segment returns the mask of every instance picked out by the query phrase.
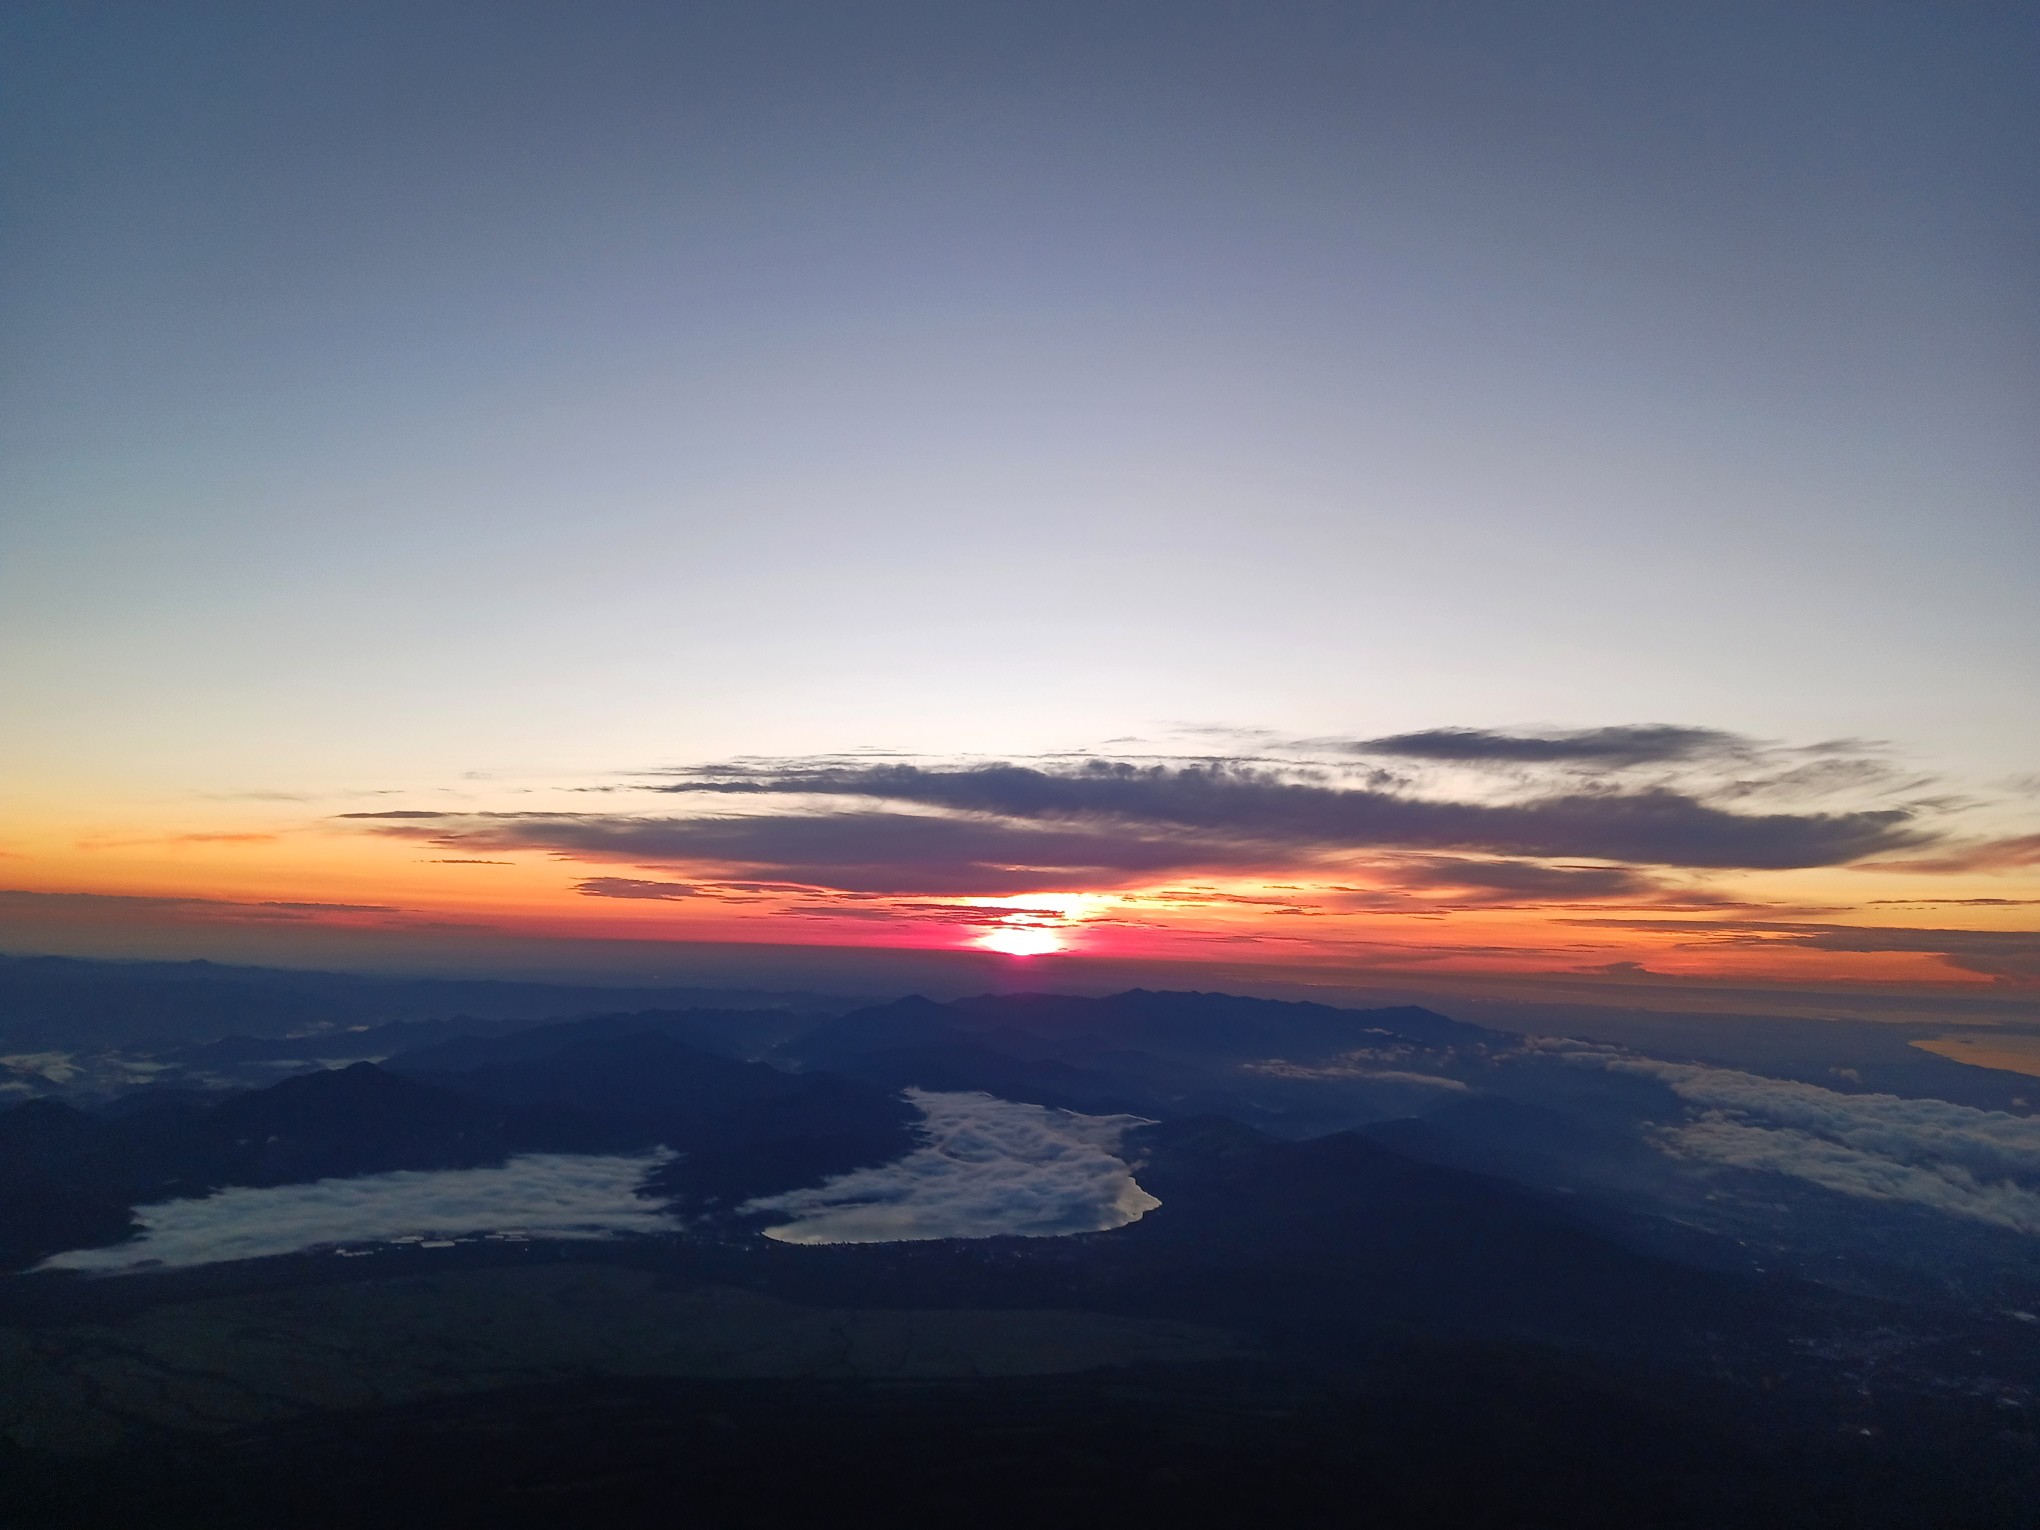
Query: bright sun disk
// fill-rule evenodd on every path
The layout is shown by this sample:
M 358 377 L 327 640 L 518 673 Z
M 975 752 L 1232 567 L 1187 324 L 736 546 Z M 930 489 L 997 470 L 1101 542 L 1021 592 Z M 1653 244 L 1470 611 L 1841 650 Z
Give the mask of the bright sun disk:
M 981 947 L 1013 956 L 1032 956 L 1057 952 L 1063 950 L 1063 940 L 1057 931 L 1039 926 L 1007 926 L 992 929 L 980 936 L 977 942 Z

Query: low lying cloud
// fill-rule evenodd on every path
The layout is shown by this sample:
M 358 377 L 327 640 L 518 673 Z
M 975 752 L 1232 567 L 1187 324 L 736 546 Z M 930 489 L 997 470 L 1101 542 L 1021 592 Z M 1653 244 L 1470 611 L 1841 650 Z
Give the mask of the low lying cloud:
M 2006 1181 L 1983 1181 L 1956 1164 L 1921 1165 L 1885 1158 L 1812 1133 L 1752 1125 L 1722 1113 L 1710 1113 L 1667 1134 L 1664 1146 L 1677 1155 L 1742 1168 L 1788 1174 L 1845 1194 L 1870 1199 L 1907 1202 L 2029 1234 L 2040 1234 L 2040 1193 Z
M 1931 1099 L 1907 1099 L 1880 1093 L 1850 1094 L 1734 1070 L 1659 1060 L 1592 1043 L 1544 1040 L 1529 1045 L 1573 1064 L 1659 1080 L 1695 1110 L 1692 1118 L 1659 1134 L 1660 1146 L 1677 1156 L 1736 1167 L 1782 1173 L 1861 1198 L 1907 1202 L 2029 1233 L 2040 1233 L 2040 1120 Z
M 447 1237 L 512 1229 L 557 1240 L 672 1231 L 675 1225 L 659 1204 L 636 1193 L 648 1173 L 672 1155 L 657 1152 L 639 1155 L 530 1154 L 513 1158 L 499 1167 L 442 1171 L 400 1171 L 279 1187 L 226 1189 L 206 1197 L 177 1200 L 136 1208 L 142 1236 L 121 1245 L 60 1253 L 39 1267 L 115 1274 L 146 1268 L 174 1268 L 287 1254 L 339 1244 L 384 1242 L 408 1236 Z
M 926 1145 L 893 1163 L 840 1176 L 819 1187 L 753 1200 L 744 1210 L 790 1217 L 765 1235 L 780 1241 L 805 1244 L 888 1242 L 1007 1236 L 1054 1236 L 1106 1230 L 1128 1224 L 1161 1204 L 1137 1184 L 1128 1165 L 1116 1155 L 1123 1132 L 1144 1122 L 1132 1116 L 1088 1116 L 971 1093 L 907 1090 L 907 1097 L 923 1112 Z

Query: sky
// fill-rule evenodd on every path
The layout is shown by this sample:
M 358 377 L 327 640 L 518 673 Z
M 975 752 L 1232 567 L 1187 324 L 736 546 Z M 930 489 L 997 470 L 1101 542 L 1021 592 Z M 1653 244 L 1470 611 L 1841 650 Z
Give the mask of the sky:
M 2039 16 L 2023 5 L 1229 4 L 29 4 L 0 27 L 0 949 L 471 969 L 542 948 L 584 972 L 735 947 L 989 953 L 1023 976 L 1065 957 L 1284 973 L 2002 993 L 2040 990 L 2040 429 Z

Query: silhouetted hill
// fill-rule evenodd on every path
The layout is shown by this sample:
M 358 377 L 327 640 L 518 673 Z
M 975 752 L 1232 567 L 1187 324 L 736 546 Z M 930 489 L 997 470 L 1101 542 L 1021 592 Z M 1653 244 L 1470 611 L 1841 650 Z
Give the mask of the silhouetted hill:
M 788 1011 L 648 1010 L 549 1023 L 487 1035 L 467 1034 L 409 1048 L 389 1057 L 386 1064 L 397 1071 L 422 1073 L 467 1071 L 545 1057 L 581 1042 L 655 1033 L 671 1037 L 699 1051 L 739 1059 L 766 1050 L 807 1023 Z
M 104 1188 L 110 1170 L 116 1166 L 121 1147 L 116 1129 L 59 1101 L 33 1100 L 0 1113 L 0 1269 L 15 1268 L 63 1248 L 114 1242 L 126 1235 L 132 1223 L 125 1198 Z
M 118 962 L 42 956 L 0 956 L 0 1050 L 196 1044 L 229 1036 L 282 1037 L 302 1032 L 466 1016 L 486 1020 L 535 1020 L 615 1012 L 621 1006 L 644 1009 L 767 1007 L 813 1015 L 837 1013 L 841 1005 L 820 995 L 689 988 L 630 988 L 506 981 L 390 978 L 222 965 L 210 962 Z
M 389 1055 L 475 1034 L 493 1034 L 528 1022 L 461 1015 L 446 1019 L 397 1021 L 358 1029 L 329 1029 L 305 1036 L 269 1037 L 237 1034 L 179 1049 L 166 1056 L 182 1067 L 198 1071 L 238 1068 L 253 1063 L 352 1060 L 380 1061 Z
M 52 1187 L 47 1184 L 0 1184 L 0 1271 L 19 1270 L 66 1249 L 102 1246 L 118 1242 L 130 1235 L 136 1226 L 127 1202 L 116 1196 L 93 1193 L 88 1187 Z
M 996 995 L 939 1003 L 918 996 L 850 1012 L 783 1046 L 775 1055 L 804 1066 L 830 1066 L 848 1056 L 966 1041 L 1015 1057 L 1059 1060 L 1083 1067 L 1092 1057 L 1113 1053 L 1209 1063 L 1266 1059 L 1315 1060 L 1391 1038 L 1431 1047 L 1496 1040 L 1497 1034 L 1414 1006 L 1361 1010 L 1202 993 L 1132 991 L 1104 998 L 1045 995 Z
M 1067 1306 L 1204 1323 L 1255 1335 L 1298 1364 L 1339 1366 L 1376 1347 L 1420 1336 L 1427 1342 L 1537 1341 L 1683 1366 L 1746 1351 L 1783 1355 L 1789 1335 L 1823 1331 L 1842 1299 L 1793 1282 L 1693 1269 L 1634 1250 L 1550 1197 L 1491 1177 L 1410 1159 L 1349 1132 L 1294 1143 L 1216 1116 L 1172 1120 L 1130 1130 L 1122 1143 L 1140 1184 L 1161 1203 L 1129 1226 L 1079 1237 L 791 1249 L 763 1266 L 775 1292 L 800 1300 L 897 1305 Z
M 923 1044 L 836 1055 L 831 1064 L 833 1071 L 894 1091 L 915 1087 L 934 1091 L 981 1090 L 1002 1098 L 1088 1113 L 1140 1113 L 1163 1108 L 1151 1091 L 1132 1081 L 1050 1059 L 1021 1059 L 970 1040 L 936 1040 Z
M 116 1241 L 129 1226 L 128 1208 L 168 1198 L 200 1195 L 225 1186 L 265 1186 L 390 1171 L 462 1168 L 499 1163 L 512 1153 L 532 1151 L 604 1151 L 647 1145 L 629 1126 L 570 1109 L 501 1104 L 410 1080 L 365 1064 L 304 1076 L 197 1108 L 177 1106 L 110 1119 L 95 1118 L 56 1102 L 33 1101 L 0 1114 L 0 1208 L 4 1208 L 4 1257 L 14 1267 L 65 1249 Z
M 570 1108 L 596 1115 L 678 1150 L 683 1156 L 660 1172 L 654 1183 L 672 1195 L 721 1205 L 802 1185 L 903 1155 L 916 1145 L 917 1112 L 889 1089 L 829 1074 L 793 1075 L 762 1063 L 736 1061 L 701 1051 L 669 1035 L 644 1030 L 630 1035 L 582 1039 L 543 1056 L 430 1077 L 447 1088 L 509 1104 Z
M 1672 1168 L 1634 1132 L 1604 1126 L 1531 1102 L 1491 1095 L 1475 1095 L 1451 1100 L 1421 1115 L 1376 1123 L 1360 1128 L 1361 1134 L 1406 1156 L 1541 1185 L 1569 1185 L 1582 1182 L 1606 1183 L 1637 1177 L 1665 1178 Z
M 1412 1325 L 1434 1334 L 1511 1334 L 1629 1347 L 1689 1338 L 1713 1323 L 1765 1329 L 1805 1296 L 1797 1290 L 1781 1299 L 1759 1283 L 1689 1269 L 1633 1251 L 1581 1222 L 1544 1196 L 1487 1176 L 1414 1160 L 1352 1132 L 1297 1142 L 1277 1140 L 1220 1117 L 1158 1123 L 1129 1133 L 1126 1144 L 1140 1181 L 1162 1204 L 1118 1237 L 1121 1255 L 1142 1270 L 1166 1310 L 1259 1327 L 1272 1323 L 1303 1344 L 1387 1325 Z
M 487 1102 L 401 1076 L 366 1062 L 283 1081 L 268 1089 L 232 1097 L 197 1118 L 168 1125 L 159 1138 L 167 1157 L 188 1153 L 189 1175 L 211 1184 L 269 1185 L 404 1169 L 449 1169 L 498 1163 L 515 1151 L 607 1150 L 635 1143 L 591 1113 Z
M 0 1113 L 0 1172 L 69 1161 L 104 1145 L 115 1134 L 103 1121 L 61 1101 L 37 1099 Z
M 647 1029 L 622 1034 L 579 1037 L 530 1055 L 476 1067 L 432 1072 L 429 1077 L 466 1093 L 504 1102 L 583 1106 L 622 1116 L 669 1121 L 692 1137 L 699 1123 L 732 1106 L 790 1092 L 800 1079 L 766 1064 L 737 1061 L 700 1050 L 669 1034 Z M 429 1076 L 407 1066 L 412 1077 Z
M 1308 1066 L 1367 1050 L 1418 1051 L 1442 1067 L 1456 1048 L 1470 1055 L 1509 1039 L 1416 1007 L 1357 1010 L 1211 994 L 1132 991 L 1104 998 L 1005 994 L 941 1003 L 918 996 L 853 1012 L 820 1025 L 772 1054 L 792 1066 L 829 1069 L 892 1086 L 970 1089 L 1066 1108 L 1160 1116 L 1219 1112 L 1270 1123 L 1297 1136 L 1337 1129 L 1367 1118 L 1366 1086 L 1347 1079 L 1330 1099 L 1322 1086 L 1244 1067 L 1271 1060 Z M 1397 1085 L 1375 1083 L 1374 1095 L 1397 1095 Z M 1374 1115 L 1396 1113 L 1374 1103 Z
M 239 1091 L 219 1088 L 205 1089 L 163 1085 L 145 1085 L 96 1104 L 93 1113 L 102 1119 L 113 1121 L 158 1114 L 189 1114 L 208 1109 Z
M 287 1079 L 267 1088 L 211 1099 L 166 1099 L 156 1107 L 99 1118 L 60 1103 L 34 1100 L 0 1114 L 0 1208 L 8 1219 L 0 1251 L 15 1268 L 62 1249 L 115 1241 L 130 1228 L 129 1207 L 234 1186 L 268 1186 L 393 1171 L 472 1168 L 533 1151 L 617 1152 L 665 1144 L 684 1155 L 666 1167 L 654 1188 L 700 1206 L 726 1206 L 904 1155 L 915 1147 L 917 1112 L 893 1091 L 829 1074 L 799 1075 L 702 1051 L 657 1031 L 588 1036 L 563 1044 L 560 1031 L 537 1039 L 544 1055 L 458 1072 L 400 1074 L 366 1062 Z

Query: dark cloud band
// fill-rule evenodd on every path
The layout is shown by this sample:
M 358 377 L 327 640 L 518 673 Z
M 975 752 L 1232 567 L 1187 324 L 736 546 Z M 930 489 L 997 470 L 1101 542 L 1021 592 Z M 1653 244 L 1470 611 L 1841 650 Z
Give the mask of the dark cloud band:
M 1605 767 L 1684 762 L 1705 758 L 1735 758 L 1749 753 L 1753 744 L 1739 735 L 1717 729 L 1651 724 L 1531 733 L 1510 733 L 1465 727 L 1425 730 L 1354 742 L 1346 747 L 1354 754 L 1473 764 L 1538 764 L 1575 763 Z
M 1777 945 L 1829 952 L 1858 954 L 1913 953 L 1934 956 L 1952 967 L 2010 984 L 2040 983 L 2040 931 L 1986 930 L 1851 925 L 1752 919 L 1692 920 L 1645 918 L 1609 918 L 1573 922 L 1688 936 L 1697 941 L 1712 944 Z
M 896 763 L 870 766 L 792 764 L 690 772 L 667 790 L 801 795 L 885 801 L 1021 822 L 1081 826 L 1094 837 L 1138 831 L 1195 833 L 1264 847 L 1325 853 L 1383 848 L 1467 852 L 1535 858 L 1578 858 L 1693 868 L 1783 869 L 1840 864 L 1926 841 L 1907 808 L 1831 813 L 1737 813 L 1667 788 L 1574 790 L 1518 803 L 1480 803 L 1411 796 L 1373 786 L 1329 785 L 1289 778 L 1270 769 L 1231 764 L 1146 765 L 1096 760 L 1061 768 L 1001 763 L 945 768 Z

